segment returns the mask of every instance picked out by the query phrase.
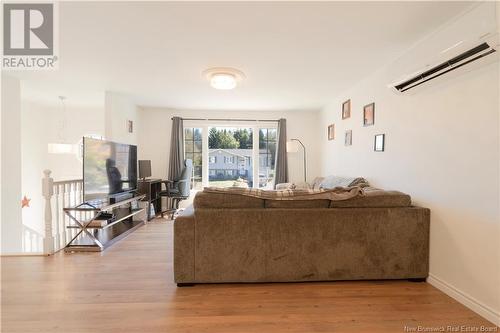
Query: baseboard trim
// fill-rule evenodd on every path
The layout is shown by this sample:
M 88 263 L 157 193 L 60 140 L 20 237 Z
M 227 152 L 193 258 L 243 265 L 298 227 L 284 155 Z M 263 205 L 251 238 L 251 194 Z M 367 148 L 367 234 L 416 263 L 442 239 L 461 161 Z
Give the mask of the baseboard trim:
M 21 252 L 17 253 L 12 253 L 0 254 L 0 257 L 11 257 L 28 256 L 49 256 L 49 254 L 46 254 L 42 252 Z
M 453 286 L 442 279 L 430 273 L 426 281 L 430 284 L 470 309 L 488 320 L 498 326 L 500 326 L 500 314 L 488 306 L 479 301 L 473 297 L 462 291 Z

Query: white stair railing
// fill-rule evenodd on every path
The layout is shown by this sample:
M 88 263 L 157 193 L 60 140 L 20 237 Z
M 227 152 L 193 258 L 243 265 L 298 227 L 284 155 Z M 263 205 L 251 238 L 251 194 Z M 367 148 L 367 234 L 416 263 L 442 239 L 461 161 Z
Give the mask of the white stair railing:
M 63 208 L 74 206 L 82 202 L 83 198 L 83 180 L 79 179 L 60 181 L 55 181 L 50 177 L 51 171 L 45 170 L 42 182 L 43 186 L 43 195 L 45 199 L 45 230 L 44 253 L 51 254 L 65 247 L 68 242 L 76 235 L 76 229 L 68 229 L 67 226 L 71 224 L 69 218 L 64 212 Z
M 33 254 L 43 254 L 43 243 L 44 239 L 43 235 L 27 226 L 23 224 L 22 229 L 22 247 L 24 253 Z
M 67 228 L 70 223 L 69 217 L 64 212 L 63 208 L 74 206 L 82 202 L 83 198 L 83 180 L 79 179 L 60 181 L 54 181 L 51 177 L 51 170 L 44 170 L 42 181 L 42 193 L 45 202 L 44 209 L 44 235 L 24 224 L 22 228 L 22 245 L 23 253 L 30 254 L 44 254 L 49 255 L 65 247 L 68 242 L 76 235 L 77 230 Z M 91 214 L 87 212 L 82 212 L 80 218 L 89 218 Z

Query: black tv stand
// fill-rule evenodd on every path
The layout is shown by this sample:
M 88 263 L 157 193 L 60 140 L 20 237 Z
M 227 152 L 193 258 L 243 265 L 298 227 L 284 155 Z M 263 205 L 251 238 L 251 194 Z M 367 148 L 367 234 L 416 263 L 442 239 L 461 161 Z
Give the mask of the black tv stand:
M 134 204 L 143 199 L 145 195 L 137 195 L 125 200 L 112 203 L 106 203 L 94 206 L 83 203 L 74 207 L 64 208 L 64 212 L 69 217 L 72 222 L 67 228 L 79 230 L 73 238 L 65 247 L 65 252 L 82 251 L 90 251 L 97 252 L 102 251 L 123 238 L 144 224 L 144 220 L 134 220 L 134 217 L 144 212 L 144 208 L 134 208 Z M 91 226 L 91 223 L 96 220 L 105 220 L 108 222 L 103 225 Z M 86 219 L 84 217 L 90 215 L 86 213 L 93 213 L 93 217 Z M 111 219 L 105 218 L 112 215 Z

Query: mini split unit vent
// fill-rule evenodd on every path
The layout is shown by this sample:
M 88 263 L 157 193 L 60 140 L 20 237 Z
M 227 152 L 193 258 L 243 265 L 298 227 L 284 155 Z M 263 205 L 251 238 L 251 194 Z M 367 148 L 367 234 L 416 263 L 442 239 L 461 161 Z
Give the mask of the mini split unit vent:
M 412 77 L 407 79 L 402 82 L 393 85 L 393 88 L 397 91 L 402 93 L 454 70 L 458 69 L 464 66 L 496 52 L 497 51 L 485 42 L 464 52 L 427 70 L 417 74 Z
M 392 79 L 387 87 L 399 94 L 413 92 L 417 93 L 417 89 L 411 90 L 420 86 L 430 86 L 432 80 L 449 76 L 453 73 L 461 73 L 481 67 L 498 60 L 500 48 L 499 31 L 496 15 L 496 2 L 484 2 L 472 7 L 468 11 L 449 21 L 437 30 L 420 41 L 390 65 L 388 72 Z

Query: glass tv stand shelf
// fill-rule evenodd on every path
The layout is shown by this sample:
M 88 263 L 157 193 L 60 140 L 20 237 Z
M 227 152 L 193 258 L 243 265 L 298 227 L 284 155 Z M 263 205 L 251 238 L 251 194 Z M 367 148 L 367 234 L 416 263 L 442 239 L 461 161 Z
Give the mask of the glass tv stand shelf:
M 144 199 L 145 195 L 139 195 L 128 199 L 111 204 L 107 203 L 102 204 L 84 203 L 78 205 L 74 207 L 64 208 L 64 212 L 70 218 L 70 224 L 66 227 L 69 229 L 78 229 L 78 231 L 65 247 L 65 252 L 82 251 L 90 251 L 97 252 L 102 251 L 123 238 L 144 224 L 144 220 L 135 220 L 134 217 L 144 212 L 144 208 L 136 208 L 138 201 Z M 110 213 L 114 216 L 111 220 L 103 216 Z M 91 213 L 93 216 L 89 218 L 83 218 Z

